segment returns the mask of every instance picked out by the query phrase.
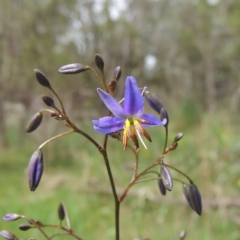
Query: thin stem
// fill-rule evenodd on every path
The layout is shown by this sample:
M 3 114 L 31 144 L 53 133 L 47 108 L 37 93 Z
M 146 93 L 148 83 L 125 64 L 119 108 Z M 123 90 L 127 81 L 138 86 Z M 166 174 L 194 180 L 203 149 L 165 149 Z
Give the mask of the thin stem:
M 55 95 L 59 102 L 60 103 L 63 114 L 66 116 L 66 114 L 64 106 L 62 101 L 60 97 L 59 96 L 52 87 L 50 89 L 54 95 Z
M 170 165 L 163 163 L 166 167 L 170 168 L 176 171 L 188 179 L 191 184 L 193 183 L 192 179 L 187 175 L 178 169 Z
M 106 85 L 106 82 L 102 80 L 101 79 L 93 68 L 89 66 L 87 66 L 87 69 L 91 71 L 95 76 L 98 81 L 104 90 L 105 89 L 108 93 L 108 89 Z
M 109 92 L 108 88 L 106 84 L 106 82 L 104 70 L 101 71 L 102 76 L 102 80 L 104 87 L 107 92 Z
M 168 138 L 168 125 L 166 125 L 165 127 L 164 125 L 165 131 L 165 141 L 163 150 L 163 154 L 164 154 L 167 146 Z
M 116 240 L 120 240 L 120 203 L 118 200 L 118 198 L 114 181 L 110 165 L 107 153 L 107 143 L 108 135 L 105 135 L 104 142 L 104 148 L 101 148 L 99 149 L 104 159 L 105 164 L 110 182 L 111 187 L 114 198 L 115 206 L 115 228 Z
M 150 178 L 136 181 L 135 184 L 136 184 L 149 181 L 158 180 L 162 178 L 160 177 L 156 177 L 154 178 Z M 173 178 L 171 179 L 179 182 L 183 184 L 187 184 L 185 182 L 177 178 Z
M 67 233 L 57 233 L 60 235 L 64 235 L 62 234 L 66 235 L 67 234 L 72 236 L 79 240 L 82 240 L 82 238 L 81 238 L 77 235 L 76 234 L 73 230 L 62 226 L 50 224 L 41 224 L 41 226 L 39 227 L 44 228 L 42 227 L 47 228 L 47 227 L 51 228 L 54 228 L 62 230 L 66 232 Z M 48 239 L 51 239 L 55 236 L 53 235 Z
M 70 130 L 70 131 L 65 132 L 55 136 L 49 139 L 43 143 L 38 147 L 39 151 L 41 149 L 47 144 L 52 141 L 56 140 L 58 138 L 71 134 L 75 131 L 74 130 Z

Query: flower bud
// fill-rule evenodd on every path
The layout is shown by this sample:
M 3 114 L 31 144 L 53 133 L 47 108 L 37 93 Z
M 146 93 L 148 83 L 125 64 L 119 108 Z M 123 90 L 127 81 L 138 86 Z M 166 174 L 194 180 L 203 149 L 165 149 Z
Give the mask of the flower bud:
M 183 192 L 188 203 L 193 210 L 199 215 L 201 215 L 202 211 L 202 204 L 201 195 L 197 187 L 194 183 L 189 183 L 191 184 L 184 184 L 183 187 Z
M 102 58 L 99 54 L 96 54 L 95 57 L 95 62 L 96 66 L 100 69 L 99 70 L 103 71 L 104 69 L 104 62 Z
M 39 112 L 35 114 L 31 119 L 28 124 L 26 128 L 26 132 L 29 133 L 35 131 L 40 125 L 42 121 L 43 116 L 41 112 Z
M 63 203 L 60 203 L 58 207 L 58 216 L 61 221 L 64 220 L 65 216 L 65 209 Z
M 162 179 L 158 179 L 158 186 L 160 191 L 162 195 L 166 195 L 166 189 L 163 183 Z
M 27 224 L 21 224 L 20 226 L 19 224 L 19 229 L 23 231 L 26 231 L 32 228 L 33 227 Z
M 154 94 L 148 91 L 145 91 L 144 96 L 151 108 L 155 110 L 160 116 L 160 117 L 162 121 L 165 117 L 167 120 L 167 121 L 165 125 L 168 125 L 169 121 L 168 113 L 167 113 L 166 109 L 163 104 L 158 97 Z
M 15 235 L 10 232 L 5 230 L 1 230 L 0 232 L 0 236 L 7 240 L 17 240 L 18 239 Z
M 160 167 L 160 173 L 162 180 L 163 183 L 165 187 L 168 191 L 171 191 L 173 187 L 173 184 L 171 174 L 167 167 L 166 167 L 163 162 Z
M 165 108 L 162 107 L 160 111 L 160 118 L 162 122 L 165 118 L 167 120 L 165 124 L 163 125 L 166 126 L 167 126 L 169 122 L 169 119 L 168 114 Z
M 119 66 L 117 67 L 116 68 L 114 72 L 114 76 L 117 81 L 120 79 L 122 71 L 121 73 L 121 67 Z
M 42 151 L 40 150 L 38 150 L 34 152 L 30 159 L 28 167 L 28 168 L 29 186 L 31 191 L 35 191 L 39 183 L 40 182 L 44 167 L 43 156 Z
M 182 231 L 181 232 L 179 236 L 179 239 L 182 240 L 184 240 L 186 238 L 187 234 L 188 233 L 184 230 Z
M 51 88 L 50 82 L 49 81 L 45 75 L 38 69 L 34 69 L 37 81 L 38 81 L 40 85 L 45 86 L 43 87 Z
M 42 99 L 45 104 L 50 107 L 54 107 L 55 106 L 54 101 L 51 97 L 44 95 L 42 95 Z
M 61 67 L 60 67 L 58 71 L 63 74 L 75 74 L 83 72 L 88 70 L 88 67 L 85 65 L 83 65 L 79 63 L 73 63 L 71 64 L 65 65 Z
M 13 221 L 17 220 L 21 218 L 21 215 L 20 215 L 13 213 L 10 213 L 6 214 L 3 218 L 4 221 Z
M 174 141 L 175 142 L 179 142 L 177 141 L 181 140 L 184 135 L 183 133 L 179 133 L 175 136 Z

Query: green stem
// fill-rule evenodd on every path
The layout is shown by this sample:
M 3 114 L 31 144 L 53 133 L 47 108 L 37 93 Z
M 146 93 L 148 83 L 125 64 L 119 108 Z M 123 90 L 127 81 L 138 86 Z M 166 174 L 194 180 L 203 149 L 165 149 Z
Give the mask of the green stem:
M 39 151 L 41 149 L 47 144 L 52 141 L 56 140 L 58 138 L 71 134 L 75 131 L 74 130 L 70 130 L 70 131 L 62 133 L 53 137 L 49 139 L 43 143 L 38 147 Z
M 192 179 L 187 175 L 183 172 L 176 168 L 170 165 L 164 163 L 165 166 L 172 169 L 176 171 L 188 179 L 191 184 L 193 183 Z
M 116 240 L 120 240 L 120 203 L 118 199 L 118 195 L 117 194 L 115 185 L 111 169 L 108 157 L 106 147 L 107 149 L 107 143 L 108 135 L 105 135 L 104 142 L 104 148 L 101 148 L 99 149 L 104 159 L 105 164 L 110 182 L 111 187 L 114 198 L 115 206 L 115 238 Z

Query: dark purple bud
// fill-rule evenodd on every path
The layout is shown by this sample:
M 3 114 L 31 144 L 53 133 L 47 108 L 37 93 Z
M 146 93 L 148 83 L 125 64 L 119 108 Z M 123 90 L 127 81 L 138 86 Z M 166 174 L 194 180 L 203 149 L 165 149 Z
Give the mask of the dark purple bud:
M 194 183 L 189 183 L 191 184 L 184 184 L 183 187 L 183 192 L 188 203 L 193 210 L 199 215 L 201 215 L 202 211 L 202 204 L 201 195 L 197 187 Z
M 50 107 L 54 107 L 55 106 L 54 101 L 51 97 L 44 95 L 42 95 L 42 99 L 45 104 Z
M 122 71 L 121 73 L 121 67 L 119 66 L 117 67 L 116 68 L 114 72 L 114 76 L 117 81 L 120 79 Z
M 39 84 L 45 87 L 50 88 L 51 88 L 50 82 L 49 81 L 45 75 L 38 69 L 34 69 L 36 77 L 37 81 L 38 79 Z
M 169 121 L 168 113 L 167 113 L 166 109 L 160 99 L 154 94 L 148 91 L 145 91 L 144 96 L 148 103 L 151 107 L 152 108 L 160 115 L 161 120 L 163 120 L 165 118 L 167 119 L 167 123 L 164 125 L 168 125 Z
M 163 162 L 160 166 L 160 173 L 162 180 L 163 183 L 165 187 L 168 191 L 171 191 L 173 187 L 173 184 L 171 174 L 169 170 L 164 164 Z
M 182 240 L 184 240 L 186 238 L 187 234 L 188 233 L 184 230 L 182 231 L 181 232 L 179 236 L 179 239 Z
M 79 63 L 73 63 L 71 64 L 65 65 L 61 67 L 60 67 L 58 71 L 63 74 L 75 74 L 83 72 L 88 70 L 88 67 L 85 65 L 83 65 Z
M 17 240 L 18 239 L 15 235 L 10 232 L 5 230 L 1 230 L 0 232 L 0 236 L 7 240 Z
M 39 112 L 35 114 L 31 119 L 28 124 L 26 128 L 26 132 L 29 133 L 35 131 L 40 125 L 42 121 L 43 116 L 41 112 Z
M 63 203 L 60 203 L 58 207 L 58 216 L 61 221 L 64 220 L 65 216 L 65 209 Z
M 96 66 L 100 69 L 99 70 L 103 71 L 104 69 L 104 62 L 102 58 L 99 54 L 96 54 L 95 57 L 95 62 Z
M 19 229 L 23 231 L 26 231 L 32 228 L 33 227 L 27 224 L 21 224 L 20 226 L 19 224 Z
M 39 183 L 40 182 L 44 167 L 43 155 L 41 150 L 38 150 L 34 152 L 30 159 L 28 167 L 28 168 L 29 186 L 31 191 L 35 191 Z
M 179 142 L 177 141 L 181 140 L 184 135 L 183 133 L 179 133 L 175 136 L 174 141 L 175 142 Z
M 21 215 L 20 215 L 13 213 L 10 213 L 6 214 L 3 218 L 4 221 L 13 221 L 17 220 L 21 218 Z
M 162 195 L 166 195 L 166 189 L 163 183 L 162 179 L 158 179 L 158 186 L 160 191 Z

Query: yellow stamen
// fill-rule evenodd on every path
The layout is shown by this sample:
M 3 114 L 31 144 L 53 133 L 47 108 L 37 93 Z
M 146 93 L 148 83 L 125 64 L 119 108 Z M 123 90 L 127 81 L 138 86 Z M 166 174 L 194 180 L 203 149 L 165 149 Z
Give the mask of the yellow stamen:
M 125 125 L 123 133 L 123 145 L 125 150 L 126 148 L 128 143 L 128 139 L 131 138 L 136 148 L 139 148 L 138 139 L 139 138 L 144 147 L 147 149 L 147 148 L 142 138 L 142 136 L 145 136 L 150 142 L 151 140 L 150 136 L 147 132 L 141 125 L 140 122 L 144 122 L 146 120 L 138 120 L 133 118 L 129 118 L 125 120 Z

